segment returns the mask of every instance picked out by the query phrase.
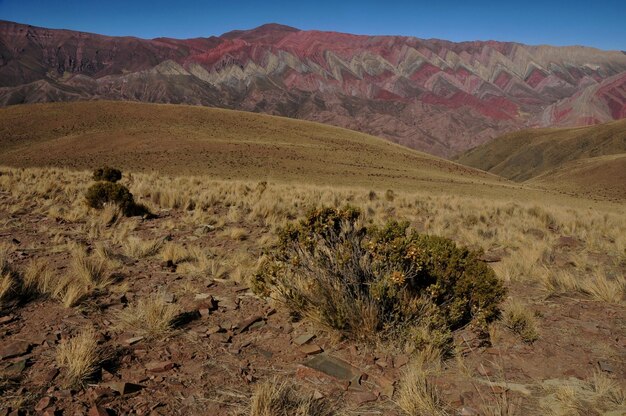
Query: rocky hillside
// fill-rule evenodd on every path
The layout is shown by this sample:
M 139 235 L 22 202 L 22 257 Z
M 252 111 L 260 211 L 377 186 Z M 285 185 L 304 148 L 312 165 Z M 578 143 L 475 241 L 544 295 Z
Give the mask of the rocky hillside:
M 247 110 L 323 122 L 380 136 L 413 148 L 448 157 L 485 142 L 505 132 L 527 126 L 590 124 L 625 117 L 626 54 L 616 51 L 603 51 L 582 47 L 531 46 L 491 41 L 454 43 L 447 41 L 396 36 L 361 36 L 330 32 L 308 31 L 272 24 L 245 31 L 233 31 L 217 37 L 180 40 L 163 38 L 147 40 L 128 37 L 111 37 L 72 31 L 44 29 L 10 22 L 0 22 L 0 104 L 5 105 L 23 103 L 93 99 L 134 100 L 165 103 L 184 103 Z

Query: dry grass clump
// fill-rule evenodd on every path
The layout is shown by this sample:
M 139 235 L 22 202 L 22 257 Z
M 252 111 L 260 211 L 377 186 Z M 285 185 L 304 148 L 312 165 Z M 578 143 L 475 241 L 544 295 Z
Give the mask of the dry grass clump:
M 164 240 L 160 238 L 149 240 L 143 240 L 139 238 L 130 236 L 123 244 L 124 255 L 135 259 L 139 259 L 157 255 L 163 246 Z
M 581 416 L 601 414 L 621 414 L 620 412 L 626 411 L 626 393 L 618 382 L 601 372 L 595 372 L 590 379 L 585 381 L 576 379 L 560 380 L 546 380 L 543 387 L 550 393 L 540 401 L 542 409 L 547 416 Z
M 166 335 L 173 327 L 174 320 L 178 315 L 180 311 L 178 305 L 166 302 L 162 293 L 155 293 L 146 298 L 140 300 L 135 304 L 128 307 L 120 312 L 117 316 L 117 326 L 120 330 L 127 331 L 131 331 L 139 335 L 150 337 L 160 337 Z
M 252 396 L 250 408 L 250 416 L 330 416 L 336 414 L 330 406 L 323 400 L 316 400 L 309 394 L 304 394 L 297 389 L 293 384 L 285 381 L 272 380 L 257 385 Z
M 85 285 L 90 288 L 97 288 L 99 289 L 105 287 L 111 283 L 107 275 L 107 260 L 94 256 L 87 255 L 85 251 L 77 248 L 73 253 L 71 267 L 71 271 L 74 277 Z
M 68 385 L 76 385 L 81 384 L 88 380 L 95 372 L 102 359 L 97 343 L 96 333 L 91 327 L 83 330 L 73 338 L 62 340 L 56 350 L 56 361 L 60 367 L 64 368 L 66 381 Z
M 532 343 L 539 338 L 535 316 L 529 309 L 519 302 L 513 301 L 504 306 L 503 317 L 503 322 L 505 326 L 520 337 L 525 343 Z
M 164 261 L 170 261 L 175 264 L 194 260 L 194 253 L 189 249 L 181 245 L 176 243 L 168 242 L 163 247 L 161 252 L 161 256 Z
M 581 285 L 581 291 L 587 294 L 592 298 L 599 301 L 603 301 L 609 303 L 622 303 L 626 298 L 626 276 L 617 274 L 611 279 L 604 270 L 599 269 L 588 279 L 583 281 Z
M 395 399 L 396 404 L 409 416 L 448 416 L 453 414 L 451 408 L 445 401 L 441 393 L 430 379 L 441 371 L 441 357 L 436 349 L 426 348 L 417 354 L 402 373 Z

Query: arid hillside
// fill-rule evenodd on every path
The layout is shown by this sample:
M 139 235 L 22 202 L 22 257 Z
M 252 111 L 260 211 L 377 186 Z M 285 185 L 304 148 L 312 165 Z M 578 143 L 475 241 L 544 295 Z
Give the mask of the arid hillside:
M 508 134 L 460 155 L 456 160 L 460 163 L 470 166 L 519 182 L 538 185 L 552 189 L 600 197 L 622 199 L 626 197 L 626 119 L 594 126 L 575 128 L 524 130 Z
M 189 106 L 115 102 L 80 102 L 16 106 L 0 109 L 0 163 L 20 167 L 48 166 L 87 169 L 103 164 L 115 165 L 128 170 L 183 175 L 202 174 L 216 178 L 307 183 L 320 185 L 369 186 L 402 189 L 446 183 L 469 184 L 477 182 L 507 183 L 493 175 L 402 147 L 378 138 L 340 128 L 285 118 L 227 110 Z

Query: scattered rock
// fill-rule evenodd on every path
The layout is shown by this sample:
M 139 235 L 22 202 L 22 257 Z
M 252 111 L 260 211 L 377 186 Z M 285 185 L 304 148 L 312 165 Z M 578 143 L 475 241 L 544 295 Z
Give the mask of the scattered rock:
M 30 350 L 30 343 L 25 341 L 15 341 L 0 347 L 0 359 L 6 359 L 21 356 L 27 354 Z
M 58 375 L 59 374 L 59 370 L 55 368 L 50 368 L 44 375 L 42 379 L 44 383 L 44 384 L 48 384 L 52 382 Z
M 213 300 L 212 295 L 208 293 L 198 293 L 200 294 L 196 294 L 194 299 L 197 300 L 204 300 L 211 299 L 211 301 Z
M 315 338 L 314 334 L 313 334 L 308 333 L 301 335 L 293 339 L 293 343 L 297 345 L 302 345 L 306 344 L 310 341 Z
M 562 236 L 557 239 L 555 243 L 555 247 L 560 248 L 574 248 L 580 245 L 580 241 L 576 238 L 571 236 Z
M 313 344 L 309 345 L 307 345 L 300 347 L 301 351 L 307 355 L 312 355 L 319 354 L 323 352 L 323 350 L 320 346 Z
M 215 334 L 220 332 L 224 332 L 225 331 L 221 326 L 217 325 L 209 327 L 206 331 L 206 334 L 209 335 Z
M 168 292 L 163 294 L 163 298 L 164 302 L 169 303 L 174 303 L 175 301 L 175 297 L 173 293 Z
M 210 338 L 215 340 L 221 343 L 229 343 L 231 340 L 231 335 L 221 332 L 217 332 L 219 333 L 214 333 L 210 335 Z

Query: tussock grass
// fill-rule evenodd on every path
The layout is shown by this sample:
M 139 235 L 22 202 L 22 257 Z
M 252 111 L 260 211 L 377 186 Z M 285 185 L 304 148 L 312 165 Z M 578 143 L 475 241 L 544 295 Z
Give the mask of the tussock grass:
M 595 272 L 588 280 L 584 280 L 581 285 L 581 291 L 587 294 L 595 300 L 602 301 L 609 303 L 622 303 L 626 298 L 626 277 L 623 275 L 617 275 L 612 278 L 609 277 L 604 270 L 600 269 Z
M 62 340 L 56 350 L 56 360 L 59 366 L 64 368 L 64 373 L 67 384 L 71 386 L 82 384 L 88 380 L 95 372 L 102 359 L 97 343 L 96 333 L 91 327 L 83 330 L 73 338 Z
M 408 416 L 449 416 L 453 414 L 449 404 L 446 403 L 441 393 L 431 379 L 434 376 L 440 373 L 441 359 L 439 352 L 435 349 L 428 348 L 419 352 L 407 366 L 403 372 L 399 381 L 398 390 L 396 394 L 395 401 L 399 408 Z
M 532 343 L 540 338 L 537 328 L 536 319 L 533 313 L 528 308 L 518 301 L 510 301 L 505 307 L 503 313 L 503 321 L 505 326 L 520 337 L 525 343 Z
M 194 260 L 194 253 L 189 249 L 181 245 L 176 243 L 168 242 L 163 247 L 161 252 L 161 256 L 164 261 L 170 261 L 176 264 L 188 261 Z
M 162 248 L 165 241 L 161 238 L 147 240 L 143 240 L 139 238 L 130 236 L 123 244 L 124 255 L 136 259 L 151 257 L 157 255 Z
M 275 379 L 258 384 L 255 389 L 251 400 L 249 416 L 330 416 L 336 414 L 326 402 L 322 400 L 316 400 L 310 395 L 297 390 L 293 384 L 285 381 L 280 381 Z
M 155 293 L 146 298 L 140 299 L 137 303 L 126 308 L 118 313 L 116 327 L 121 330 L 126 331 L 131 331 L 140 335 L 150 337 L 161 337 L 172 331 L 174 320 L 180 311 L 178 305 L 165 302 L 162 293 Z
M 97 288 L 101 288 L 106 286 L 111 283 L 107 278 L 107 263 L 105 259 L 88 256 L 84 250 L 76 249 L 73 253 L 71 267 L 71 272 L 77 279 L 87 286 Z

